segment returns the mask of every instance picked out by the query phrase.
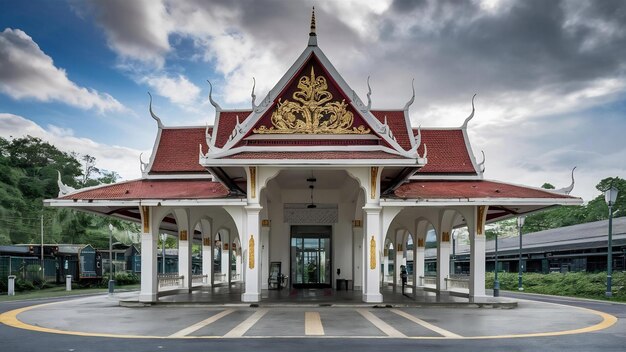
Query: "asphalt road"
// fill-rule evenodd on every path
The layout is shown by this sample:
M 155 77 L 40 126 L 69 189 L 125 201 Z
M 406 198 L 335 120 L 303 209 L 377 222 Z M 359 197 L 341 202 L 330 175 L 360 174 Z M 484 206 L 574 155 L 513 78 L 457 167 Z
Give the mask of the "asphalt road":
M 607 329 L 595 332 L 581 334 L 549 337 L 532 337 L 480 340 L 451 339 L 437 340 L 379 339 L 319 339 L 313 338 L 293 339 L 266 339 L 262 338 L 228 339 L 127 339 L 59 335 L 26 330 L 0 325 L 0 351 L 100 351 L 232 351 L 356 351 L 360 352 L 373 351 L 455 351 L 586 351 L 618 351 L 622 352 L 626 350 L 626 305 L 566 298 L 538 296 L 513 293 L 501 293 L 507 296 L 589 308 L 611 314 L 619 318 L 618 322 Z M 0 313 L 19 308 L 36 304 L 52 302 L 59 299 L 0 303 Z M 112 322 L 101 322 L 108 325 Z

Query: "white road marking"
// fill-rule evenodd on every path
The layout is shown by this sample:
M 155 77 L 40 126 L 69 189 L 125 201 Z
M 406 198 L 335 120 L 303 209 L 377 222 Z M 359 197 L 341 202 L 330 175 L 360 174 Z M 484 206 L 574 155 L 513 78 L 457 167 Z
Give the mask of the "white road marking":
M 204 320 L 192 325 L 177 332 L 168 337 L 183 337 L 188 335 L 226 316 L 230 314 L 235 311 L 232 309 L 227 309 Z
M 357 309 L 356 311 L 360 314 L 379 329 L 384 333 L 390 337 L 399 337 L 403 338 L 408 337 L 402 333 L 383 321 L 372 313 L 365 309 Z
M 418 318 L 403 311 L 396 309 L 391 309 L 391 313 L 392 312 L 401 316 L 432 331 L 433 331 L 445 337 L 454 338 L 462 338 L 462 336 L 436 326 Z
M 321 319 L 319 312 L 305 312 L 305 335 L 311 335 L 320 336 L 325 335 L 324 329 L 322 324 Z
M 253 314 L 222 337 L 230 338 L 235 337 L 241 337 L 255 324 L 268 312 L 268 309 L 260 309 Z

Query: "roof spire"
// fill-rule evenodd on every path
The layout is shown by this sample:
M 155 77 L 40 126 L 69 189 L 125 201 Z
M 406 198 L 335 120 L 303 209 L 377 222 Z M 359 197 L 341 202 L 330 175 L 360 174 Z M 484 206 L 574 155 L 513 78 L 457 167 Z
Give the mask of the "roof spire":
M 312 11 L 310 29 L 308 46 L 317 46 L 316 24 L 315 15 L 315 10 L 313 5 Z

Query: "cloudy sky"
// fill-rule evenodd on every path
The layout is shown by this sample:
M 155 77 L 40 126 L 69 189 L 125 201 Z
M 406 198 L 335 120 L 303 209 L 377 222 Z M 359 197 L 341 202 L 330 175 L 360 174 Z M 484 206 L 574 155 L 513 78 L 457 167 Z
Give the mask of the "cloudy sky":
M 147 110 L 148 90 L 155 96 L 154 109 L 166 125 L 183 126 L 212 124 L 215 109 L 208 103 L 208 78 L 215 84 L 214 98 L 225 108 L 249 108 L 253 76 L 256 80 L 257 96 L 263 97 L 306 47 L 311 6 L 315 4 L 319 45 L 353 89 L 365 99 L 367 76 L 371 76 L 374 108 L 401 108 L 411 96 L 411 79 L 415 77 L 416 99 L 410 111 L 414 126 L 460 126 L 471 110 L 470 97 L 477 92 L 475 116 L 468 129 L 475 154 L 486 153 L 486 178 L 536 186 L 549 182 L 560 188 L 568 185 L 570 168 L 577 166 L 575 193 L 587 201 L 599 194 L 593 186 L 602 178 L 612 176 L 626 177 L 626 3 L 622 1 L 530 1 L 484 0 L 462 1 L 359 0 L 325 1 L 166 0 L 16 1 L 0 0 L 0 135 L 7 138 L 29 134 L 46 139 L 63 149 L 96 156 L 100 168 L 117 171 L 125 180 L 139 177 L 139 153 L 150 154 L 157 129 Z

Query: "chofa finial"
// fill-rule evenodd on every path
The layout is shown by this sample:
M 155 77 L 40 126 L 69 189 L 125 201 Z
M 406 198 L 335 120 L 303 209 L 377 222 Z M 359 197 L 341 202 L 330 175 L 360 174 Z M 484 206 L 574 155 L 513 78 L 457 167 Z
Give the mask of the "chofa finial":
M 367 106 L 367 110 L 370 110 L 371 108 L 372 103 L 371 98 L 371 94 L 372 92 L 370 84 L 370 76 L 368 76 L 367 81 L 368 91 L 367 96 L 368 102 Z
M 67 195 L 77 190 L 71 187 L 64 184 L 63 184 L 60 171 L 58 170 L 57 169 L 58 176 L 57 185 L 58 183 L 59 190 L 58 197 L 62 197 Z
M 466 118 L 462 126 L 460 127 L 463 129 L 467 129 L 467 126 L 469 122 L 474 116 L 475 110 L 474 103 L 474 99 L 477 94 L 474 94 L 472 98 L 472 111 L 470 115 Z
M 156 120 L 158 127 L 159 128 L 163 128 L 163 125 L 159 117 L 153 112 L 152 107 L 152 96 L 150 92 L 148 92 L 149 98 L 150 96 L 149 107 L 149 111 L 153 119 Z
M 412 96 L 410 100 L 406 103 L 403 110 L 407 111 L 409 108 L 413 103 L 415 99 L 415 95 L 414 80 L 416 79 L 412 79 Z
M 216 110 L 216 112 L 222 110 L 219 104 L 213 100 L 212 95 L 212 90 L 213 88 L 211 83 L 208 79 L 207 81 L 210 86 L 209 96 L 209 100 L 212 105 L 213 105 Z
M 251 100 L 252 110 L 255 110 L 257 107 L 256 103 L 255 105 L 256 96 L 255 91 L 256 81 L 254 77 L 253 78 L 253 85 L 251 95 Z
M 569 195 L 573 189 L 575 184 L 574 175 L 574 171 L 577 167 L 576 166 L 572 169 L 571 174 L 571 183 L 569 186 L 556 190 L 556 192 L 565 194 Z

